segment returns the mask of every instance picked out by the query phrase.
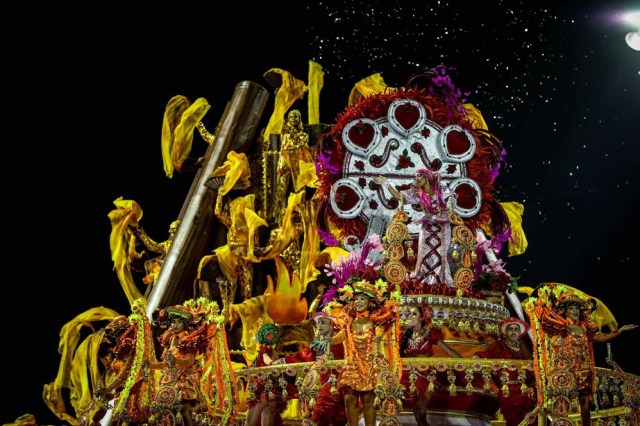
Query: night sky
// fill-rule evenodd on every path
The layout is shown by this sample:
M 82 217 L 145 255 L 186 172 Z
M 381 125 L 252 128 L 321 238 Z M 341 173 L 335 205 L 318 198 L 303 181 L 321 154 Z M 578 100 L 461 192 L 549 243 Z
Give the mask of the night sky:
M 123 11 L 86 12 L 84 19 L 72 19 L 58 9 L 35 17 L 25 11 L 22 34 L 37 35 L 8 47 L 11 92 L 19 91 L 10 125 L 18 134 L 5 139 L 8 171 L 19 166 L 25 177 L 5 172 L 5 226 L 9 237 L 5 303 L 11 313 L 2 352 L 6 387 L 11 373 L 20 378 L 3 391 L 2 424 L 30 412 L 42 424 L 62 424 L 42 402 L 42 387 L 55 379 L 59 363 L 58 333 L 65 323 L 91 307 L 106 306 L 128 316 L 129 307 L 111 263 L 109 244 L 110 224 L 107 215 L 118 197 L 136 200 L 145 212 L 140 224 L 158 242 L 167 238 L 169 223 L 177 217 L 194 175 L 177 173 L 172 180 L 164 175 L 159 143 L 162 118 L 167 101 L 178 93 L 192 100 L 204 96 L 212 106 L 203 122 L 212 132 L 239 81 L 251 80 L 273 91 L 262 75 L 271 68 L 283 68 L 306 82 L 309 59 L 320 63 L 326 73 L 320 98 L 321 122 L 331 124 L 346 105 L 353 83 L 378 71 L 390 87 L 404 86 L 413 72 L 445 64 L 455 84 L 483 114 L 490 130 L 503 141 L 508 166 L 497 178 L 498 200 L 524 204 L 523 226 L 530 245 L 524 254 L 505 259 L 507 268 L 525 287 L 556 281 L 576 287 L 605 302 L 620 324 L 639 323 L 637 279 L 640 205 L 638 201 L 640 156 L 640 53 L 625 45 L 624 34 L 638 29 L 622 22 L 623 13 L 640 9 L 640 1 L 564 1 L 560 2 L 488 1 L 462 6 L 461 2 L 345 1 L 277 9 L 275 5 L 230 4 L 231 12 L 192 10 L 161 10 L 157 16 Z M 640 366 L 631 348 L 640 336 L 639 329 L 612 340 L 614 360 L 626 371 L 640 375 Z M 597 365 L 605 368 L 603 343 L 597 350 Z M 194 152 L 206 149 L 204 141 L 194 137 Z

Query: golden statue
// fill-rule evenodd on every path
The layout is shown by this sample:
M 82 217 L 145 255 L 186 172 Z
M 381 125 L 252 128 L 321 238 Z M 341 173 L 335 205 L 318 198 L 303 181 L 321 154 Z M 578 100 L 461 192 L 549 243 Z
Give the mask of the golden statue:
M 300 111 L 296 109 L 289 112 L 281 133 L 280 147 L 276 169 L 276 185 L 273 199 L 276 212 L 276 223 L 281 225 L 281 223 L 287 203 L 287 196 L 290 184 L 293 185 L 294 192 L 298 192 L 302 185 L 298 186 L 297 179 L 300 173 L 300 161 L 308 163 L 313 163 L 313 159 L 309 147 L 309 135 L 304 131 Z
M 164 260 L 169 250 L 174 239 L 180 224 L 180 220 L 175 220 L 170 224 L 169 231 L 169 238 L 162 242 L 157 242 L 150 237 L 141 226 L 137 224 L 131 227 L 135 234 L 141 241 L 148 251 L 159 254 L 159 256 L 146 260 L 144 266 L 146 275 L 143 279 L 143 283 L 147 285 L 154 285 Z

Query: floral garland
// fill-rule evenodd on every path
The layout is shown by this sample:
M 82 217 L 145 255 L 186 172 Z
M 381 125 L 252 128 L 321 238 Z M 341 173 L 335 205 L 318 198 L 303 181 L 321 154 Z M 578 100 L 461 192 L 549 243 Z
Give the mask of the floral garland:
M 205 297 L 200 297 L 195 302 L 191 301 L 185 302 L 185 305 L 190 307 L 204 318 L 207 325 L 207 331 L 206 335 L 209 342 L 206 353 L 206 357 L 200 382 L 201 392 L 206 403 L 207 408 L 210 414 L 215 417 L 221 412 L 221 419 L 220 424 L 230 424 L 235 419 L 237 412 L 238 399 L 235 375 L 233 369 L 229 368 L 232 364 L 228 348 L 228 344 L 224 327 L 224 316 L 220 314 L 220 310 L 216 301 L 208 301 Z
M 134 303 L 132 307 L 133 312 L 130 317 L 130 321 L 135 325 L 135 351 L 133 357 L 133 362 L 128 374 L 127 380 L 118 398 L 118 403 L 114 411 L 114 416 L 125 417 L 132 417 L 127 411 L 127 405 L 133 387 L 142 379 L 146 379 L 149 384 L 141 399 L 141 403 L 134 408 L 140 413 L 146 412 L 151 408 L 152 395 L 154 394 L 153 381 L 148 377 L 147 366 L 149 361 L 155 359 L 155 355 L 153 339 L 153 334 L 147 317 L 144 311 L 144 305 L 147 303 L 142 299 L 137 299 Z

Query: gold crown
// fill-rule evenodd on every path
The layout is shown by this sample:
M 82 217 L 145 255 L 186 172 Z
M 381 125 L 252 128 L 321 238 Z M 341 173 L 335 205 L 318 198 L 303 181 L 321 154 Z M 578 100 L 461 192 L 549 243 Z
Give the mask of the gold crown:
M 376 287 L 368 281 L 360 281 L 353 284 L 354 294 L 363 293 L 365 294 L 374 300 L 377 300 L 377 296 Z
M 174 317 L 179 317 L 184 319 L 187 321 L 191 321 L 193 317 L 192 313 L 191 313 L 190 309 L 185 306 L 181 305 L 175 305 L 166 308 L 169 318 Z

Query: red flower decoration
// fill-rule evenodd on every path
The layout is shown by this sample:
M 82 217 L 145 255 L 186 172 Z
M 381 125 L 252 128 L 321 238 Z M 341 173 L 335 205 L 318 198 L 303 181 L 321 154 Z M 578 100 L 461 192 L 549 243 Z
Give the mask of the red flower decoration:
M 354 164 L 357 169 L 362 171 L 363 170 L 364 170 L 365 165 L 363 161 L 359 160 L 354 163 Z
M 496 292 L 502 292 L 507 291 L 511 293 L 517 290 L 518 285 L 517 278 L 510 276 L 508 273 L 501 271 L 486 273 L 481 273 L 477 282 L 473 283 L 472 287 L 477 290 L 486 290 Z
M 404 149 L 402 153 L 399 157 L 397 166 L 394 168 L 397 170 L 406 169 L 406 168 L 415 166 L 413 162 L 412 161 L 411 157 L 409 157 L 407 149 Z

